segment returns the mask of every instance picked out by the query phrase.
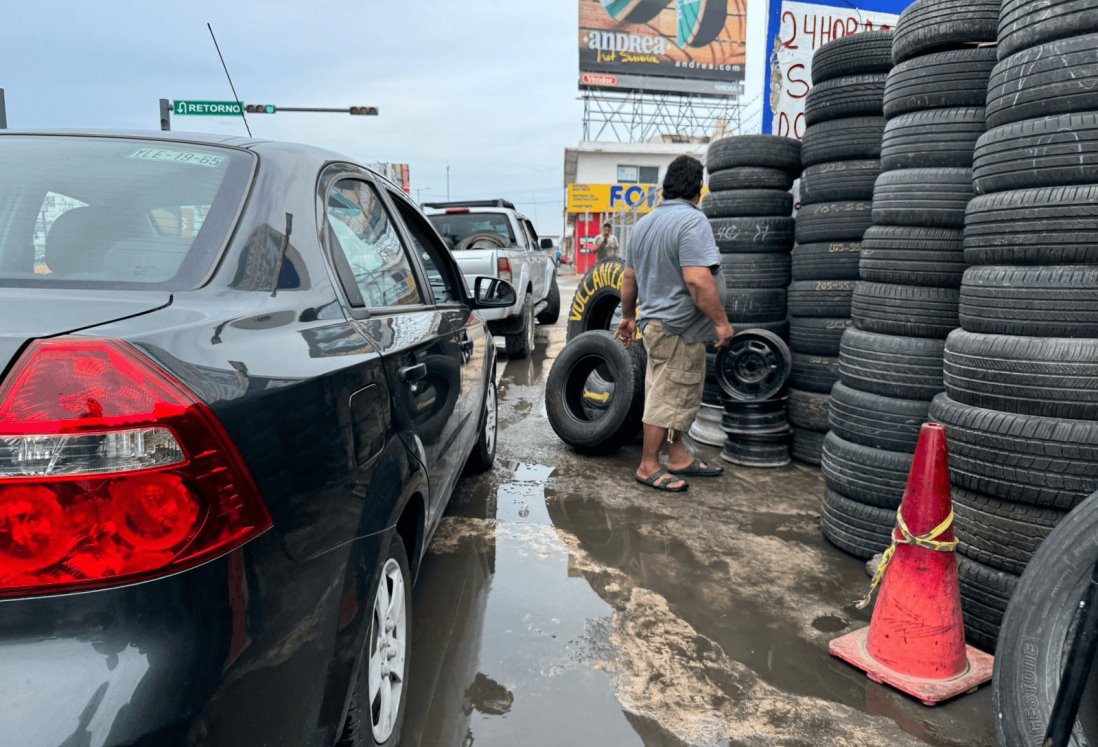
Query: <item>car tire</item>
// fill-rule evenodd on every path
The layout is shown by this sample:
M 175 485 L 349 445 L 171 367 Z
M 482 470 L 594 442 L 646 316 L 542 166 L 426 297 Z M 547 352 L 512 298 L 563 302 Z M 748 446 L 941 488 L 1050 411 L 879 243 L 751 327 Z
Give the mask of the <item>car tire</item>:
M 493 468 L 495 462 L 498 431 L 498 394 L 493 371 L 486 390 L 484 404 L 478 426 L 478 433 L 477 440 L 466 465 L 466 474 L 477 474 L 485 472 Z
M 1066 516 L 1066 512 L 1001 500 L 953 486 L 953 506 L 955 514 L 955 534 L 960 544 L 958 550 L 967 557 L 1004 572 L 1020 575 L 1049 534 Z
M 815 281 L 796 281 L 790 284 L 788 291 L 788 305 L 790 314 L 799 317 L 836 318 L 849 317 L 856 280 L 817 280 Z
M 999 21 L 999 0 L 919 0 L 903 11 L 893 31 L 893 62 L 899 64 L 906 60 L 942 49 L 970 44 L 994 42 L 997 36 Z
M 859 264 L 862 247 L 861 242 L 831 242 L 796 245 L 792 252 L 792 281 L 821 280 L 859 280 Z
M 943 374 L 943 340 L 880 334 L 852 328 L 843 335 L 839 358 L 840 379 L 849 387 L 878 395 L 929 401 L 944 389 Z
M 939 288 L 866 282 L 859 282 L 854 292 L 851 313 L 855 326 L 860 330 L 888 335 L 944 339 L 959 326 L 958 313 L 959 291 L 951 288 Z
M 997 60 L 995 46 L 949 50 L 915 57 L 899 64 L 890 71 L 884 92 L 883 111 L 886 118 L 890 119 L 913 112 L 961 107 L 983 107 L 986 103 L 988 83 Z
M 842 337 L 846 330 L 852 328 L 852 320 L 847 317 L 841 318 L 806 317 L 791 316 L 790 321 L 789 341 L 792 351 L 798 353 L 831 356 L 839 355 Z
M 534 349 L 534 338 L 535 322 L 533 298 L 528 294 L 524 297 L 523 312 L 523 325 L 520 331 L 505 336 L 505 346 L 507 357 L 511 359 L 523 359 L 529 357 Z
M 1003 620 L 994 674 L 993 697 L 998 743 L 1005 745 L 1037 745 L 1042 743 L 1062 679 L 1064 662 L 1068 659 L 1068 647 L 1078 623 L 1080 604 L 1085 597 L 1098 556 L 1098 496 L 1091 496 L 1055 528 L 1035 555 L 1017 584 Z M 1071 746 L 1098 743 L 1098 729 L 1093 710 L 1084 705 L 1079 715 L 1088 721 L 1077 724 Z
M 881 163 L 877 160 L 859 160 L 855 161 L 838 161 L 807 167 L 801 177 L 800 195 L 802 203 L 806 205 L 831 202 L 872 200 L 875 182 L 881 172 Z
M 1098 112 L 1082 112 L 1019 122 L 991 130 L 979 138 L 974 152 L 973 171 L 975 190 L 981 194 L 1040 187 L 1057 187 L 1098 183 Z
M 979 334 L 957 329 L 947 338 L 944 357 L 944 378 L 947 394 L 956 402 L 989 409 L 1026 415 L 1098 421 L 1098 339 L 1038 338 Z
M 892 68 L 891 48 L 892 44 L 892 31 L 868 31 L 838 38 L 820 47 L 813 55 L 811 73 L 813 86 L 843 76 L 863 74 L 886 73 Z
M 793 439 L 790 454 L 795 461 L 815 467 L 819 467 L 821 463 L 823 444 L 825 434 L 794 426 L 793 431 Z
M 721 139 L 710 144 L 707 154 L 706 165 L 709 172 L 713 173 L 732 168 L 746 167 L 778 169 L 793 174 L 799 174 L 801 167 L 801 143 L 795 139 L 765 135 L 740 135 Z
M 739 288 L 727 293 L 725 309 L 728 318 L 739 322 L 752 323 L 780 322 L 785 320 L 787 312 L 787 292 L 785 288 L 777 288 L 747 289 Z
M 988 128 L 997 128 L 1011 123 L 1045 117 L 1098 110 L 1098 32 L 1051 41 L 1004 57 L 995 67 L 988 86 L 986 115 Z
M 734 189 L 708 193 L 701 203 L 701 209 L 707 218 L 721 218 L 761 216 L 785 217 L 792 215 L 793 197 L 788 191 L 751 189 Z
M 821 468 L 829 488 L 853 500 L 869 505 L 894 511 L 899 508 L 906 486 L 913 457 L 911 453 L 884 450 L 853 443 L 842 438 L 833 431 L 825 436 Z
M 618 259 L 609 259 L 592 266 L 583 277 L 579 284 L 570 307 L 566 338 L 569 342 L 579 335 L 594 330 L 611 330 L 616 314 L 620 314 L 622 280 L 625 268 L 624 263 Z
M 798 244 L 826 243 L 831 242 L 860 242 L 864 233 L 873 223 L 873 203 L 869 201 L 845 201 L 803 206 L 796 216 L 795 237 Z
M 950 442 L 950 464 L 953 485 L 1001 500 L 1060 511 L 1068 511 L 1098 488 L 1098 423 L 1086 420 L 1016 414 L 965 404 L 946 394 L 940 394 L 933 400 L 929 413 L 931 418 L 947 426 Z
M 409 691 L 406 685 L 410 662 L 412 622 L 412 578 L 406 549 L 400 535 L 394 531 L 380 563 L 377 581 L 370 596 L 373 601 L 370 612 L 370 623 L 361 660 L 353 683 L 344 729 L 339 742 L 340 747 L 396 747 L 400 743 Z M 375 705 L 370 698 L 369 687 L 370 660 L 372 656 L 386 657 L 384 650 L 379 651 L 378 631 L 386 627 L 387 622 L 395 623 L 397 627 L 393 632 L 403 631 L 403 636 L 394 635 L 395 643 L 403 653 L 396 656 L 402 662 L 403 676 L 397 696 L 395 723 L 388 735 L 375 731 L 374 716 Z M 384 583 L 390 598 L 400 588 L 404 600 L 403 619 L 395 610 L 391 620 L 386 621 L 379 607 L 383 602 L 380 593 Z M 391 683 L 384 683 L 388 676 L 383 676 L 382 688 Z M 388 636 L 387 629 L 382 635 Z
M 966 640 L 970 644 L 990 653 L 994 653 L 1006 610 L 1019 582 L 1019 576 L 996 569 L 962 555 L 957 555 L 960 592 Z
M 536 316 L 538 324 L 549 325 L 555 324 L 559 320 L 561 307 L 561 299 L 558 281 L 554 273 L 547 296 L 547 306 Z
M 964 108 L 953 108 L 918 111 L 897 116 L 889 120 L 885 128 L 881 148 L 881 168 L 886 171 L 917 168 L 972 168 L 978 139 L 986 132 L 983 105 Z
M 966 261 L 971 265 L 1047 265 L 1098 264 L 1098 233 L 1094 230 L 1098 222 L 1098 185 L 1034 188 L 974 197 L 968 206 L 964 242 Z
M 737 293 L 740 289 L 785 288 L 791 281 L 791 257 L 787 254 L 768 253 L 752 254 L 721 254 L 721 265 L 726 287 L 729 293 Z
M 567 344 L 557 357 L 547 378 L 545 399 L 547 415 L 554 432 L 566 443 L 582 453 L 609 453 L 632 440 L 640 428 L 642 414 L 645 369 L 643 355 L 635 346 L 628 350 L 608 331 L 596 330 L 579 335 Z M 589 375 L 597 369 L 605 370 L 614 384 L 613 396 L 601 417 L 592 420 L 584 408 L 584 391 Z
M 999 54 L 1004 57 L 1011 55 L 1019 51 L 1059 39 L 1098 32 L 1098 18 L 1093 0 L 1004 0 L 1001 10 L 998 37 Z
M 814 355 L 808 355 L 792 353 L 792 366 L 789 382 L 789 386 L 806 391 L 824 393 L 829 393 L 833 385 L 838 379 L 838 359 L 830 356 Z
M 974 267 L 966 272 L 961 290 L 959 315 L 962 327 L 968 331 L 989 334 L 1039 337 L 1098 338 L 1098 266 L 1075 265 L 1047 267 Z
M 852 443 L 889 451 L 914 453 L 921 428 L 928 418 L 929 403 L 923 400 L 907 400 L 859 391 L 840 382 L 835 384 L 831 392 L 830 427 L 840 437 Z
M 812 87 L 805 99 L 805 123 L 810 127 L 827 121 L 865 116 L 880 116 L 882 112 L 885 83 L 887 76 L 884 72 L 871 74 L 846 75 L 826 81 Z
M 720 253 L 788 253 L 792 247 L 794 242 L 795 220 L 791 217 L 745 217 L 741 218 L 721 218 L 709 220 Z
M 919 168 L 884 172 L 877 181 L 873 197 L 872 219 L 875 226 L 903 226 L 963 229 L 965 225 L 965 214 L 968 203 L 974 196 L 971 170 L 958 168 Z
M 709 174 L 708 186 L 711 193 L 732 190 L 776 190 L 787 191 L 791 189 L 795 180 L 795 175 L 786 170 L 773 168 L 744 166 L 727 168 Z
M 826 432 L 828 428 L 828 415 L 830 403 L 830 395 L 825 393 L 790 388 L 787 395 L 788 421 L 797 427 L 817 432 Z
M 805 167 L 841 161 L 878 160 L 881 154 L 882 138 L 886 123 L 878 111 L 876 116 L 848 118 L 834 120 L 817 124 L 806 128 L 802 150 Z
M 960 288 L 967 265 L 964 258 L 963 230 L 907 226 L 874 226 L 867 230 L 863 238 L 860 265 L 861 279 L 869 282 L 944 288 Z
M 821 523 L 822 532 L 825 538 L 838 548 L 855 557 L 867 560 L 884 551 L 891 543 L 891 538 L 896 522 L 896 511 L 864 504 L 845 497 L 834 490 L 828 489 L 825 493 Z

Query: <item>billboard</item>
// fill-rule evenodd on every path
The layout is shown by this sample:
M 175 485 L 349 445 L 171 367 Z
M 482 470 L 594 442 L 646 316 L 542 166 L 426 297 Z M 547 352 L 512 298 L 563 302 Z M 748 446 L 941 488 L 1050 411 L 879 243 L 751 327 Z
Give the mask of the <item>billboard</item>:
M 739 94 L 744 77 L 747 0 L 580 0 L 579 27 L 579 87 L 588 89 L 645 90 L 725 96 Z
M 411 194 L 410 181 L 410 168 L 408 164 L 404 163 L 393 163 L 375 162 L 367 165 L 376 172 L 387 178 L 400 188 L 407 194 Z
M 793 0 L 771 0 L 770 15 L 768 22 L 766 82 L 763 111 L 763 132 L 799 139 L 803 137 L 805 127 L 804 114 L 805 99 L 811 89 L 811 64 L 813 53 L 829 41 L 858 32 L 891 29 L 911 0 L 815 0 L 808 2 Z
M 659 184 L 569 184 L 567 212 L 573 214 L 594 213 L 605 214 L 626 210 L 635 210 L 639 213 L 647 213 L 654 209 L 659 200 Z

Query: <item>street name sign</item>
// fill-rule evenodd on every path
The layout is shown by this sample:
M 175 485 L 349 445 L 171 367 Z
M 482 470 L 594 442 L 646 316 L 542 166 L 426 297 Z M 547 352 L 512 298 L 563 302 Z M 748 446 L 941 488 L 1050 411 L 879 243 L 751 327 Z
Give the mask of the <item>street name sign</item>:
M 173 114 L 178 115 L 229 116 L 240 116 L 242 112 L 242 103 L 232 101 L 196 101 L 174 100 L 173 105 Z

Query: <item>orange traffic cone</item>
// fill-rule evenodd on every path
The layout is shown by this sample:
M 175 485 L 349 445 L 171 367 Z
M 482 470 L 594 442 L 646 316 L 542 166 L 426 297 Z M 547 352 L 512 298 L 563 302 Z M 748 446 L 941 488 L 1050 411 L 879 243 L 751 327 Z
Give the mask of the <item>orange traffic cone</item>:
M 865 671 L 872 681 L 889 685 L 916 698 L 929 706 L 973 690 L 992 679 L 994 657 L 965 645 L 955 550 L 946 432 L 942 424 L 923 424 L 893 537 L 893 543 L 885 555 L 869 593 L 884 579 L 869 627 L 831 641 L 830 653 Z

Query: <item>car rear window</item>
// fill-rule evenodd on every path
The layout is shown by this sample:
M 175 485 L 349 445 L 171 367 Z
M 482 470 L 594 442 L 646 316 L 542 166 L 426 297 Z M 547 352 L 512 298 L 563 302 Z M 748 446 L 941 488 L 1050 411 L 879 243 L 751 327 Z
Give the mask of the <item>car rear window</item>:
M 453 213 L 430 215 L 429 219 L 442 236 L 450 243 L 452 248 L 458 248 L 466 238 L 482 234 L 493 234 L 502 238 L 508 246 L 515 246 L 516 240 L 508 216 L 504 213 L 481 213 Z
M 199 286 L 212 270 L 241 210 L 256 159 L 248 152 L 202 144 L 99 137 L 2 136 L 0 144 L 0 286 L 115 287 L 181 290 Z

